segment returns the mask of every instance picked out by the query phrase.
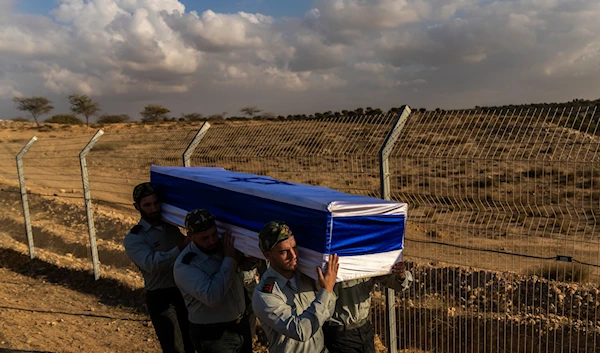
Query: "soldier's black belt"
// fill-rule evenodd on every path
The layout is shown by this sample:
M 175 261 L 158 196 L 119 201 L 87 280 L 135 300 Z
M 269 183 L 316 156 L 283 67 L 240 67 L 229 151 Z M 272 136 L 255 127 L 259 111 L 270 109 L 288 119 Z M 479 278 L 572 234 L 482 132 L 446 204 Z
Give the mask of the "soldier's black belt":
M 361 327 L 370 321 L 368 317 L 357 322 L 347 325 L 337 325 L 332 323 L 325 325 L 326 329 L 337 331 L 347 331 L 356 329 Z
M 241 317 L 236 320 L 235 320 L 228 322 L 219 323 L 205 324 L 191 324 L 197 326 L 198 328 L 217 329 L 226 329 L 230 328 L 235 327 L 242 321 L 243 317 Z

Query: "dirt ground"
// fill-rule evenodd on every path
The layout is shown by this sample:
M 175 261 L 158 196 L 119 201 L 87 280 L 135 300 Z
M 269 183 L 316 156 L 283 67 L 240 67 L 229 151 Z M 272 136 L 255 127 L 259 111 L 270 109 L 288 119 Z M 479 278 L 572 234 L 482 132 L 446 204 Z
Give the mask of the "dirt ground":
M 158 352 L 159 346 L 147 315 L 132 307 L 117 304 L 103 291 L 110 288 L 109 283 L 92 283 L 88 275 L 60 268 L 42 261 L 29 262 L 25 255 L 13 250 L 1 249 L 0 257 L 0 352 Z M 82 286 L 90 286 L 87 290 L 81 291 Z

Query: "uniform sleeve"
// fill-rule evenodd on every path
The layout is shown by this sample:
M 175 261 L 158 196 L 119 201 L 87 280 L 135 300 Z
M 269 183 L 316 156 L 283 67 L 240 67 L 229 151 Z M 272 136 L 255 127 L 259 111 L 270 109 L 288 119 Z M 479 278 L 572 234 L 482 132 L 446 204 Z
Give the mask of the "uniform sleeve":
M 160 251 L 156 251 L 138 234 L 129 233 L 124 240 L 124 246 L 127 253 L 130 258 L 138 267 L 147 272 L 152 273 L 166 269 L 173 265 L 173 264 L 180 252 L 177 246 L 167 252 Z
M 403 280 L 401 280 L 393 274 L 391 274 L 384 276 L 376 277 L 375 280 L 385 286 L 389 288 L 393 289 L 398 292 L 402 292 L 408 289 L 411 285 L 413 281 L 413 277 L 410 271 L 405 271 L 406 278 Z
M 212 307 L 219 305 L 225 297 L 226 293 L 230 289 L 232 282 L 232 278 L 235 274 L 235 269 L 236 265 L 235 260 L 229 257 L 225 257 L 222 262 L 221 266 L 217 272 L 211 276 L 200 269 L 194 266 L 177 263 L 174 273 L 175 281 L 180 290 L 192 296 L 197 300 L 206 305 Z
M 296 340 L 305 342 L 315 335 L 323 325 L 331 316 L 335 307 L 335 295 L 323 289 L 319 291 L 315 299 L 308 308 L 299 315 L 295 313 L 289 305 L 279 295 L 271 293 L 265 293 L 256 289 L 253 299 L 253 311 L 262 323 L 271 327 L 279 333 Z
M 330 293 L 325 290 L 319 285 L 318 281 L 315 281 L 315 285 L 320 294 L 320 291 L 324 291 L 332 296 L 331 297 L 331 298 L 327 304 L 327 308 L 328 308 L 330 315 L 324 320 L 328 320 L 335 314 L 337 301 L 339 297 L 339 286 L 335 285 L 332 293 Z

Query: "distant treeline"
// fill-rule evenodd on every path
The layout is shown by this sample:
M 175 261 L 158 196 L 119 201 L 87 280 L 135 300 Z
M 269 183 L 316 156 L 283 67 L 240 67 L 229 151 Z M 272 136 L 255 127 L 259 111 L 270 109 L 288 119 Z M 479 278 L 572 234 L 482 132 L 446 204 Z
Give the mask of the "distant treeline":
M 386 111 L 379 108 L 361 107 L 351 110 L 317 112 L 312 114 L 299 114 L 277 115 L 262 110 L 255 106 L 247 106 L 240 109 L 241 116 L 228 116 L 227 112 L 205 116 L 199 112 L 183 113 L 178 117 L 170 116 L 171 110 L 165 106 L 154 104 L 148 104 L 140 113 L 142 123 L 178 121 L 208 121 L 216 123 L 227 121 L 289 121 L 319 119 L 351 120 L 361 116 L 370 116 L 375 117 L 382 114 L 397 113 L 401 111 L 403 107 L 393 107 Z M 74 94 L 69 96 L 71 114 L 57 114 L 44 121 L 49 123 L 66 124 L 81 124 L 85 123 L 77 115 L 84 117 L 87 125 L 92 117 L 97 117 L 96 123 L 105 124 L 128 122 L 132 120 L 128 114 L 102 114 L 99 104 L 86 95 Z M 575 99 L 569 102 L 557 103 L 537 103 L 516 105 L 490 106 L 476 106 L 472 110 L 484 113 L 507 111 L 519 111 L 518 114 L 533 115 L 541 111 L 547 112 L 552 111 L 557 112 L 559 117 L 567 116 L 571 119 L 582 119 L 571 115 L 572 108 L 591 107 L 593 112 L 594 107 L 600 103 L 600 99 L 595 100 Z M 29 113 L 31 117 L 39 125 L 39 118 L 50 113 L 54 108 L 51 101 L 44 97 L 13 97 L 14 101 L 18 110 Z M 412 112 L 425 113 L 429 111 L 425 108 L 413 108 Z M 456 110 L 446 110 L 437 108 L 429 112 L 442 113 Z M 27 121 L 30 119 L 23 117 L 18 117 L 12 120 Z M 591 121 L 596 121 L 595 116 Z
M 588 107 L 592 107 L 596 106 L 600 103 L 600 99 L 592 100 L 578 99 L 574 99 L 568 102 L 552 103 L 533 103 L 516 105 L 514 104 L 498 106 L 475 106 L 475 110 L 489 111 L 510 110 L 515 110 L 548 109 L 571 108 Z M 440 110 L 439 108 L 436 110 Z

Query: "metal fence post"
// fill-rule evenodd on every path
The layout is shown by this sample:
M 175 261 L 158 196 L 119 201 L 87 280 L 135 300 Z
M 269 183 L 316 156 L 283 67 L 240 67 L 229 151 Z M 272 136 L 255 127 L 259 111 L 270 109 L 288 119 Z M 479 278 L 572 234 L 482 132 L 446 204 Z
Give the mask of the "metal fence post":
M 191 166 L 190 162 L 191 156 L 204 136 L 207 132 L 211 125 L 206 120 L 203 124 L 187 147 L 182 156 L 183 160 L 183 167 L 189 167 Z
M 33 136 L 17 155 L 16 160 L 17 169 L 20 187 L 20 191 L 23 210 L 23 213 L 30 258 L 35 259 L 34 243 L 28 203 L 27 191 L 25 183 L 24 169 L 22 159 L 23 157 L 35 142 L 38 138 L 35 136 Z
M 381 198 L 387 200 L 391 200 L 390 174 L 389 171 L 389 157 L 398 138 L 409 116 L 411 111 L 409 107 L 404 105 L 399 113 L 379 152 L 380 172 L 380 178 Z M 386 333 L 387 338 L 386 342 L 389 353 L 396 353 L 398 347 L 396 310 L 395 293 L 394 289 L 386 288 L 385 298 L 387 317 Z
M 104 133 L 104 132 L 101 128 L 90 140 L 86 146 L 82 150 L 79 154 L 83 187 L 88 227 L 88 231 L 90 240 L 90 247 L 91 251 L 94 275 L 95 279 L 98 280 L 100 276 L 98 253 L 96 241 L 95 228 L 93 216 L 93 211 L 89 183 L 87 167 L 86 156 L 98 140 Z

